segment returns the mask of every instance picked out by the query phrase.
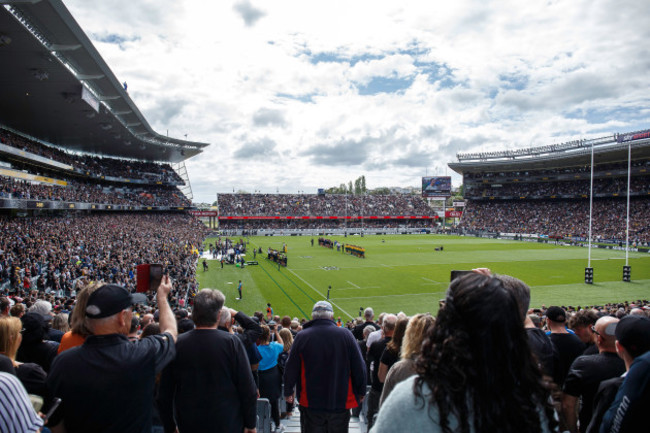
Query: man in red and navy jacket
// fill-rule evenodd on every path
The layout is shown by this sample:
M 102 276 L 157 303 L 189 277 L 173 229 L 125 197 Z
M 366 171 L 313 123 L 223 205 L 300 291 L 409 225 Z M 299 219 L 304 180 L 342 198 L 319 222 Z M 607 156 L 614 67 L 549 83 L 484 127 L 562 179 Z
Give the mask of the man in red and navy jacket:
M 307 432 L 316 430 L 330 433 L 347 432 L 350 418 L 350 409 L 359 406 L 366 391 L 366 376 L 365 365 L 354 337 L 351 332 L 344 328 L 337 327 L 333 319 L 333 308 L 329 302 L 319 301 L 314 306 L 311 319 L 296 336 L 285 367 L 284 379 L 285 398 L 289 403 L 293 403 L 293 391 L 295 386 L 301 417 L 301 430 Z

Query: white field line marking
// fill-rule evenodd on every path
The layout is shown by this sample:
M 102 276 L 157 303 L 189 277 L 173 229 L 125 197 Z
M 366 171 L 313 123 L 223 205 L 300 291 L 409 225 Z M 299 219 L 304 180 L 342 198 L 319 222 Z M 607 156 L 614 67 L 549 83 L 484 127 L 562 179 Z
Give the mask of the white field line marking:
M 349 287 L 337 288 L 334 290 L 339 291 L 350 290 L 354 290 L 373 289 L 382 288 L 382 286 L 365 286 L 361 287 Z
M 423 277 L 422 278 L 423 280 L 428 281 L 432 283 L 441 284 L 440 282 L 433 280 Z
M 288 268 L 285 268 L 288 270 L 295 276 L 307 285 L 324 299 L 326 299 L 326 296 L 305 280 L 297 274 L 292 270 Z M 335 306 L 350 318 L 353 319 L 354 317 L 344 310 L 338 305 L 336 304 L 330 299 L 329 302 Z
M 593 258 L 590 260 L 594 261 L 611 260 L 625 260 L 625 257 L 612 257 L 610 258 Z
M 414 296 L 427 296 L 425 295 L 432 296 L 442 294 L 447 292 L 429 292 L 425 293 L 402 294 L 385 295 L 365 296 L 356 297 L 336 298 L 339 299 L 347 300 L 352 299 L 357 299 L 378 298 L 391 297 Z M 331 303 L 331 298 L 330 301 Z
M 352 281 L 347 281 L 350 285 L 358 289 L 359 288 L 360 288 L 359 286 L 351 282 Z

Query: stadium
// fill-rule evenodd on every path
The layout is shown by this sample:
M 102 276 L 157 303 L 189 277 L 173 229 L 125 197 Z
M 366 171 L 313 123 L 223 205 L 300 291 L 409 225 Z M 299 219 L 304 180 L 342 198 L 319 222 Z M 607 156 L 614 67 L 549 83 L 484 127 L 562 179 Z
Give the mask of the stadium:
M 6 2 L 0 9 L 0 79 L 4 97 L 0 99 L 0 287 L 3 317 L 21 317 L 48 305 L 42 340 L 58 347 L 66 327 L 53 328 L 56 315 L 71 321 L 74 309 L 89 286 L 121 286 L 136 300 L 128 335 L 137 340 L 148 315 L 164 321 L 161 296 L 144 281 L 143 267 L 159 263 L 172 284 L 166 300 L 175 314 L 173 328 L 192 330 L 193 302 L 203 288 L 220 289 L 233 312 L 234 334 L 247 332 L 239 314 L 273 329 L 292 330 L 291 341 L 312 318 L 312 308 L 324 300 L 338 327 L 354 331 L 366 361 L 366 340 L 356 332 L 389 316 L 394 329 L 399 318 L 406 333 L 408 318 L 444 314 L 451 280 L 458 282 L 454 272 L 481 269 L 525 281 L 531 317 L 546 321 L 548 306 L 561 307 L 567 317 L 567 327 L 579 327 L 585 312 L 601 317 L 650 316 L 650 130 L 626 131 L 601 137 L 510 150 L 462 153 L 447 166 L 462 178 L 462 188 L 453 191 L 450 176 L 412 176 L 423 190 L 404 192 L 366 189 L 365 185 L 344 192 L 290 193 L 218 193 L 213 207 L 196 206 L 186 162 L 210 151 L 210 143 L 178 139 L 155 132 L 79 24 L 60 0 L 29 2 Z M 284 407 L 285 401 L 273 391 L 255 402 L 257 431 L 280 431 L 301 431 L 297 406 Z M 56 363 L 56 352 L 44 355 L 16 346 L 13 355 L 8 345 L 0 351 L 18 367 L 22 363 L 38 364 L 37 384 L 21 379 L 25 389 L 50 408 L 52 383 L 46 377 Z M 348 413 L 349 431 L 364 432 L 377 410 L 366 399 L 361 412 Z M 152 431 L 174 418 L 173 411 L 163 411 L 143 424 Z M 53 407 L 53 420 L 73 426 Z M 367 377 L 385 361 L 381 351 Z M 592 333 L 582 349 L 594 345 Z M 367 399 L 380 397 L 370 387 Z M 284 413 L 281 426 L 275 418 L 278 411 Z M 153 335 L 167 336 L 161 325 Z

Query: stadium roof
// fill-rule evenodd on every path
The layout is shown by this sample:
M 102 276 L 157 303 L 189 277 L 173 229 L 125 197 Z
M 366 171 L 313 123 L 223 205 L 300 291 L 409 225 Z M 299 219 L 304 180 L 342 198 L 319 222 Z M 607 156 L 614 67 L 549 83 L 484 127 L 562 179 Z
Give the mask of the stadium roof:
M 458 162 L 449 163 L 448 166 L 459 174 L 489 171 L 513 171 L 550 169 L 567 167 L 588 166 L 591 162 L 591 149 L 593 144 L 594 152 L 594 164 L 628 161 L 628 147 L 631 147 L 632 160 L 650 159 L 650 131 L 641 131 L 637 133 L 618 134 L 591 140 L 579 140 L 566 143 L 515 150 L 461 154 L 457 154 Z
M 3 94 L 0 100 L 0 126 L 4 127 L 65 149 L 117 157 L 142 159 L 166 162 L 180 162 L 201 152 L 209 144 L 175 139 L 160 135 L 153 130 L 130 97 L 61 0 L 0 0 L 0 86 Z

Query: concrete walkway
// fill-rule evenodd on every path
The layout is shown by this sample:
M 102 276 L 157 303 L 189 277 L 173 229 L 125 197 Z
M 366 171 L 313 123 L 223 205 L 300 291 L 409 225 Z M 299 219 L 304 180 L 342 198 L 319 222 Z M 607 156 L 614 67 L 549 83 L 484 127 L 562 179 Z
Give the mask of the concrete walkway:
M 285 427 L 285 433 L 300 433 L 300 413 L 298 407 L 296 407 L 293 412 L 291 418 L 281 420 L 281 424 Z M 348 432 L 351 433 L 366 433 L 367 427 L 364 421 L 356 417 L 351 417 Z

